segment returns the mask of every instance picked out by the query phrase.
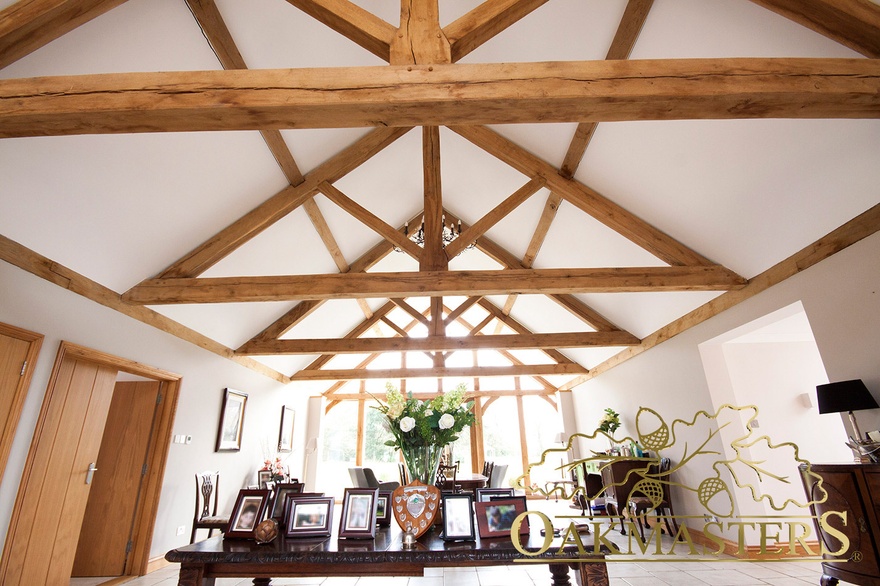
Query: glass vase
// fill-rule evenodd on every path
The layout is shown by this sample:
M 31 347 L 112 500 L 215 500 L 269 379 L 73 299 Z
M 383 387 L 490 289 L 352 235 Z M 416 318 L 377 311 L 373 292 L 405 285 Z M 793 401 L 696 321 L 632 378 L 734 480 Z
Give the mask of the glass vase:
M 434 485 L 436 480 L 436 475 L 443 450 L 443 446 L 428 444 L 413 446 L 405 446 L 400 448 L 409 473 L 409 478 L 410 482 L 417 479 L 425 485 Z

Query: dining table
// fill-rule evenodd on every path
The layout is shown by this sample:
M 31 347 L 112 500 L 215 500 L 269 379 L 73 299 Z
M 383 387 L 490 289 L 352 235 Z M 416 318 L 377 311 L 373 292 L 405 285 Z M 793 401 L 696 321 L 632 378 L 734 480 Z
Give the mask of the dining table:
M 488 481 L 488 477 L 478 473 L 461 473 L 456 475 L 454 482 L 450 479 L 445 482 L 441 487 L 442 490 L 453 490 L 455 486 L 459 487 L 464 492 L 473 492 L 478 488 L 483 488 L 487 487 Z

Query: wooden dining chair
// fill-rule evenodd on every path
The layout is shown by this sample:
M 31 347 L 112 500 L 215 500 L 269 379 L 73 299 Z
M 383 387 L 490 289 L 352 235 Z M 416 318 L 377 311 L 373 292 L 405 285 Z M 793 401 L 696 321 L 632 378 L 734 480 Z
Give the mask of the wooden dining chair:
M 229 523 L 229 516 L 217 516 L 220 471 L 206 471 L 195 474 L 196 494 L 194 516 L 190 543 L 194 543 L 197 529 L 208 529 L 208 538 L 212 535 L 214 529 L 225 531 Z
M 458 461 L 455 464 L 449 465 L 441 463 L 438 468 L 435 485 L 443 491 L 449 491 L 459 493 L 462 491 L 461 486 L 456 484 L 456 479 L 458 467 Z
M 644 541 L 645 526 L 649 526 L 647 516 L 653 510 L 658 518 L 658 523 L 663 519 L 668 535 L 675 537 L 678 533 L 678 526 L 675 518 L 669 491 L 670 484 L 669 471 L 672 462 L 667 456 L 660 459 L 659 465 L 652 465 L 648 470 L 648 474 L 658 479 L 660 492 L 650 496 L 635 494 L 630 496 L 629 507 L 632 516 L 637 519 L 642 540 Z

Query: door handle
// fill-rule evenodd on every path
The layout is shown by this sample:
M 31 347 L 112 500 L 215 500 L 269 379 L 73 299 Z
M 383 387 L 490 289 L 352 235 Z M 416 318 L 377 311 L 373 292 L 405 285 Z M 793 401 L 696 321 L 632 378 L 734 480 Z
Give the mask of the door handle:
M 96 464 L 97 463 L 93 462 L 89 464 L 86 474 L 85 483 L 90 485 L 94 475 L 97 470 Z

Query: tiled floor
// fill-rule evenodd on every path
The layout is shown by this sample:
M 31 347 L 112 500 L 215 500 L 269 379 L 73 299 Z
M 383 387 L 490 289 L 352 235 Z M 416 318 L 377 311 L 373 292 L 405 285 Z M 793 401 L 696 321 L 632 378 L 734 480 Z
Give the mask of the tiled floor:
M 731 559 L 725 561 L 695 562 L 654 562 L 642 560 L 634 562 L 626 561 L 607 563 L 611 586 L 765 586 L 818 586 L 821 572 L 818 562 L 744 562 Z M 279 578 L 272 581 L 272 585 L 329 586 L 530 586 L 550 584 L 550 574 L 546 565 L 530 565 L 523 567 L 518 565 L 481 568 L 427 568 L 423 577 L 299 578 Z M 167 567 L 146 576 L 126 582 L 126 586 L 173 586 L 177 584 L 177 565 Z M 248 579 L 218 579 L 215 586 L 249 586 L 253 582 Z M 71 586 L 96 586 L 103 581 L 99 579 L 76 579 L 71 581 Z M 627 538 L 614 531 L 608 534 L 615 543 L 624 545 Z M 664 535 L 665 552 L 672 541 Z M 534 508 L 530 500 L 529 509 Z

